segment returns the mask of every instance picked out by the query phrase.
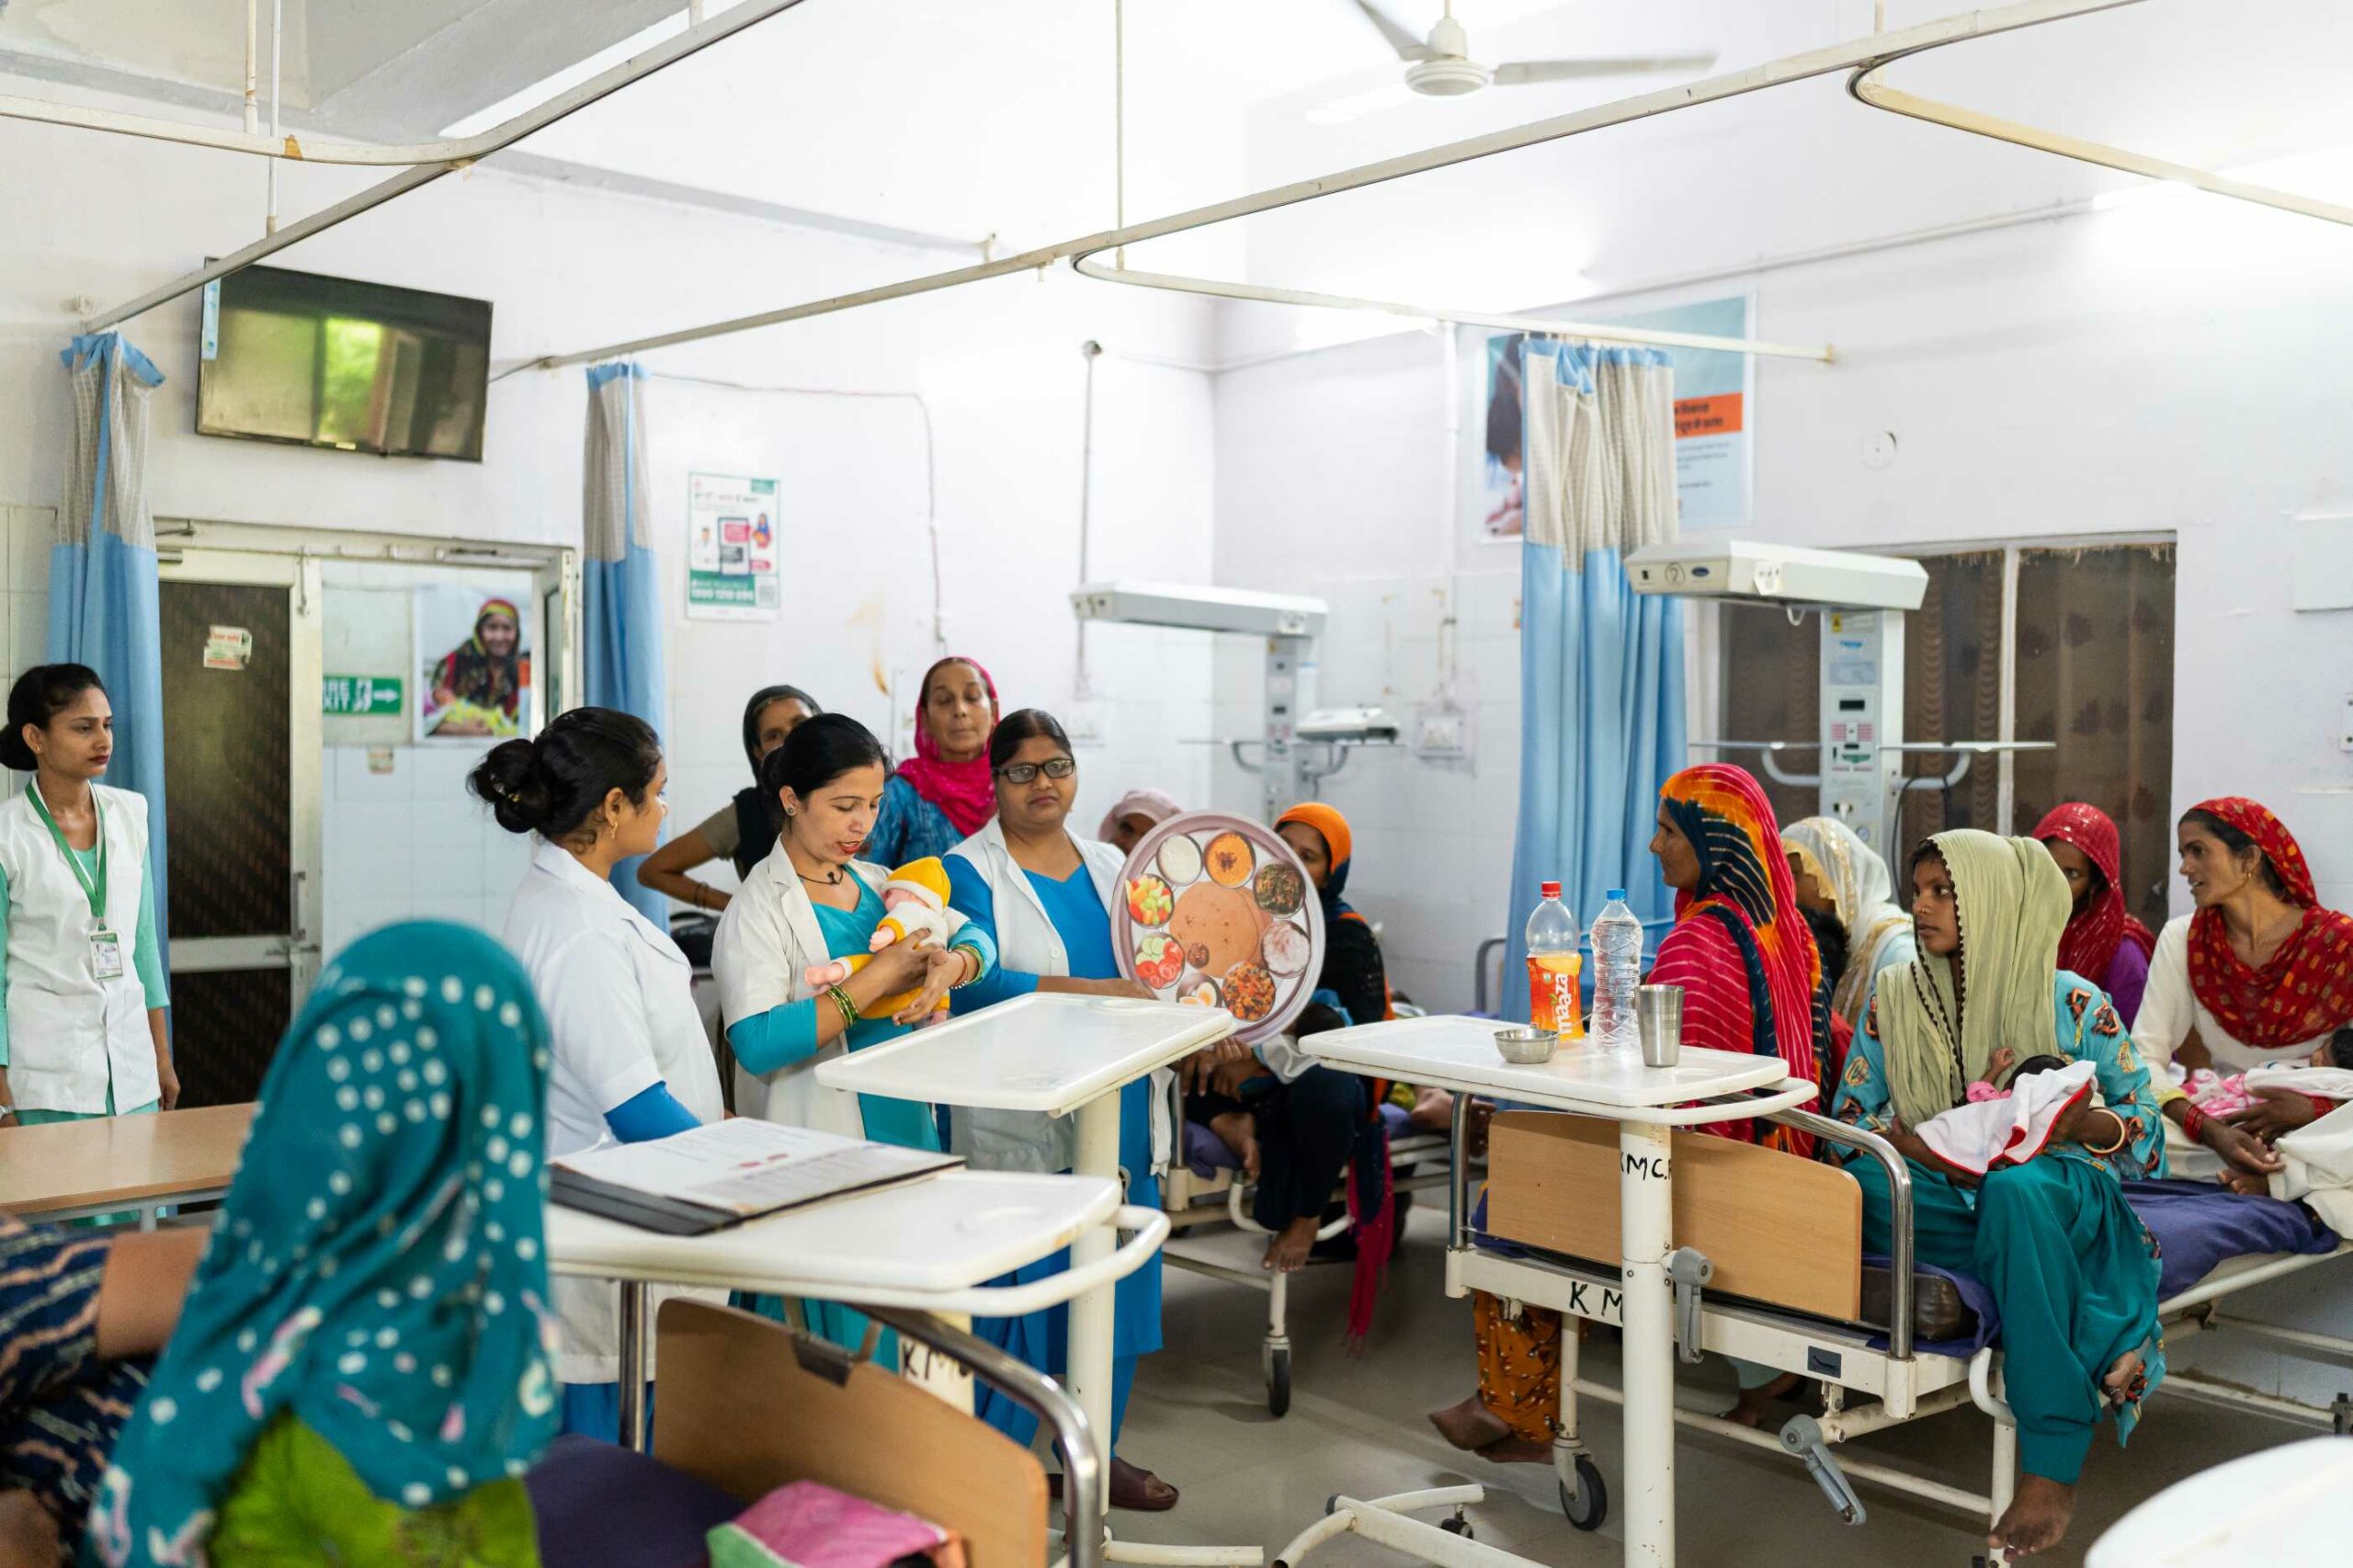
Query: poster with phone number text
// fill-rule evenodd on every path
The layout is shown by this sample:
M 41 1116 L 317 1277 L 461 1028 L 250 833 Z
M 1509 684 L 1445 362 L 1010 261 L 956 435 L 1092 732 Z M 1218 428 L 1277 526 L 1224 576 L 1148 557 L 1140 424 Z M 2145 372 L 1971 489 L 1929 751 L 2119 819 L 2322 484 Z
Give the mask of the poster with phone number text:
M 756 620 L 776 619 L 781 605 L 778 570 L 780 553 L 779 485 L 776 480 L 698 473 L 689 476 L 688 614 L 690 619 Z

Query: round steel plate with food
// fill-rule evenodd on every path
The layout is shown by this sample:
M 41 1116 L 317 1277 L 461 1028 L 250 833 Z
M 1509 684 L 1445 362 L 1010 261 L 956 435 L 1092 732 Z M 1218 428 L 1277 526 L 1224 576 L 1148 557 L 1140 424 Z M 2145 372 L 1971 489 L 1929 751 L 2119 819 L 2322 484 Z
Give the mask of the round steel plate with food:
M 1182 815 L 1158 825 L 1139 841 L 1122 869 L 1119 898 L 1113 901 L 1114 949 L 1122 974 L 1165 1000 L 1228 1010 L 1235 1018 L 1234 1039 L 1252 1044 L 1287 1028 L 1310 998 L 1320 974 L 1324 934 L 1322 911 L 1304 867 L 1289 845 L 1266 826 L 1238 817 L 1208 812 Z
M 1130 918 L 1142 926 L 1156 927 L 1166 924 L 1174 908 L 1174 896 L 1168 883 L 1159 877 L 1146 874 L 1126 880 L 1126 903 Z

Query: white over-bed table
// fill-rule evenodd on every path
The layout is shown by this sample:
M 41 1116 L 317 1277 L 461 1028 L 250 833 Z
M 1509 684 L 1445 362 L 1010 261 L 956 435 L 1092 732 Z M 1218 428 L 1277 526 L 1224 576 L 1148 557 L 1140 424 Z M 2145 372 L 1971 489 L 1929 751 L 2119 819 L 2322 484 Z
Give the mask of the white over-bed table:
M 696 1236 L 666 1236 L 555 1205 L 547 1211 L 547 1247 L 551 1273 L 620 1281 L 620 1362 L 637 1372 L 620 1379 L 622 1435 L 629 1446 L 642 1448 L 647 1287 L 654 1283 L 704 1286 L 960 1317 L 1022 1315 L 1093 1290 L 1108 1295 L 1118 1279 L 1140 1268 L 1166 1236 L 1167 1219 L 1156 1210 L 1123 1206 L 1116 1177 L 959 1172 Z M 892 1325 L 977 1370 L 1036 1408 L 1058 1431 L 1074 1478 L 1107 1472 L 1108 1452 L 1072 1401 L 984 1343 L 926 1317 L 889 1316 Z M 1087 1568 L 1099 1560 L 1099 1491 L 1073 1484 L 1064 1497 L 1074 1565 Z M 1067 1247 L 1087 1248 L 1088 1259 L 1070 1271 L 1027 1285 L 989 1289 L 984 1283 Z M 1124 1245 L 1115 1245 L 1115 1232 L 1132 1233 Z
M 1337 1069 L 1452 1090 L 1456 1095 L 1454 1181 L 1449 1189 L 1449 1292 L 1462 1293 L 1457 1267 L 1467 1249 L 1467 1196 L 1461 1176 L 1463 1136 L 1472 1094 L 1616 1121 L 1620 1127 L 1622 1275 L 1618 1286 L 1624 1338 L 1626 1562 L 1665 1568 L 1674 1562 L 1674 1377 L 1677 1335 L 1669 1149 L 1672 1128 L 1747 1119 L 1793 1108 L 1814 1097 L 1813 1085 L 1788 1078 L 1779 1058 L 1686 1048 L 1676 1067 L 1657 1069 L 1570 1044 L 1541 1066 L 1518 1067 L 1504 1062 L 1494 1040 L 1495 1020 L 1435 1016 L 1365 1026 L 1312 1036 L 1302 1045 Z M 1350 1531 L 1433 1562 L 1506 1563 L 1522 1561 L 1460 1539 L 1461 1531 L 1410 1519 L 1404 1510 L 1476 1503 L 1484 1490 L 1472 1484 L 1368 1502 L 1339 1498 L 1327 1517 L 1297 1539 L 1278 1561 L 1292 1563 L 1322 1540 Z M 1722 1096 L 1743 1096 L 1731 1103 L 1692 1104 Z
M 1074 1116 L 1076 1175 L 1118 1179 L 1121 1088 L 1233 1033 L 1236 1022 L 1225 1010 L 1170 1003 L 1035 993 L 824 1063 L 815 1070 L 825 1087 L 911 1101 Z M 1111 1244 L 1109 1234 L 1099 1231 L 1082 1235 L 1073 1246 L 1073 1268 L 1090 1281 L 1071 1303 L 1068 1381 L 1095 1433 L 1109 1431 L 1114 1295 L 1111 1278 L 1091 1269 Z M 1256 1549 L 1182 1548 L 1112 1542 L 1107 1551 L 1113 1561 L 1208 1564 L 1257 1563 L 1263 1556 Z M 1011 1315 L 1034 1307 L 998 1310 L 990 1315 Z M 1108 1505 L 1108 1464 L 1100 1473 Z M 1166 1217 L 1152 1210 L 1165 1234 Z

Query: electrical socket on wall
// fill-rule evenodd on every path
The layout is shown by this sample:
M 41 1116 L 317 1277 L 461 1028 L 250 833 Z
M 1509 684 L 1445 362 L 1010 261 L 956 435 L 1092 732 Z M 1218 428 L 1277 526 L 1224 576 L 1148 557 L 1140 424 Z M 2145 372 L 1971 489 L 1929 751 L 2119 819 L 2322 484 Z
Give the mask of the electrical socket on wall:
M 1414 754 L 1422 761 L 1450 767 L 1466 767 L 1472 766 L 1473 735 L 1472 716 L 1468 710 L 1450 702 L 1439 701 L 1422 705 L 1415 710 L 1413 740 Z
M 2340 728 L 2340 749 L 2353 753 L 2353 693 L 2346 696 Z

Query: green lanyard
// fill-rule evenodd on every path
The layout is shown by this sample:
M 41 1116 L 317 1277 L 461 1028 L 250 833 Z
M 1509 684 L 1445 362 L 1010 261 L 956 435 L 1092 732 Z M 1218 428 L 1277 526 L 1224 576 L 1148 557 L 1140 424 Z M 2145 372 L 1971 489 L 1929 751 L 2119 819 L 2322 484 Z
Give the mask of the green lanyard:
M 26 792 L 89 902 L 95 918 L 103 928 L 106 917 L 108 854 L 101 811 L 94 790 L 91 796 L 96 835 L 97 874 L 95 881 L 71 846 L 43 801 L 37 784 L 30 784 Z

